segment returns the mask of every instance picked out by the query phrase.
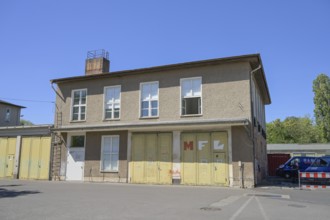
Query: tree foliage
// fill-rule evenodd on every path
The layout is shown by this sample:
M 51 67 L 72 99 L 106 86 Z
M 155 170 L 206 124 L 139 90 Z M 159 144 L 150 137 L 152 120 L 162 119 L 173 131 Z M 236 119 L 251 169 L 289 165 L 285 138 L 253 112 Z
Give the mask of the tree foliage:
M 324 74 L 320 74 L 313 82 L 314 102 L 315 107 L 314 109 L 314 113 L 317 126 L 321 138 L 321 142 L 330 142 L 330 80 L 329 76 L 328 76 Z
M 314 102 L 315 106 L 314 111 L 315 118 L 315 122 L 309 117 L 288 117 L 282 121 L 279 118 L 267 124 L 267 142 L 270 143 L 326 143 L 330 142 L 330 77 L 324 74 L 320 74 L 313 82 Z
M 32 122 L 27 120 L 21 119 L 20 121 L 20 125 L 25 125 L 23 126 L 27 125 L 26 126 L 34 125 Z
M 318 137 L 317 130 L 313 123 L 312 119 L 308 117 L 288 117 L 282 121 L 279 119 L 274 120 L 273 122 L 267 123 L 267 142 L 270 143 L 302 143 L 300 144 L 307 143 L 318 143 Z

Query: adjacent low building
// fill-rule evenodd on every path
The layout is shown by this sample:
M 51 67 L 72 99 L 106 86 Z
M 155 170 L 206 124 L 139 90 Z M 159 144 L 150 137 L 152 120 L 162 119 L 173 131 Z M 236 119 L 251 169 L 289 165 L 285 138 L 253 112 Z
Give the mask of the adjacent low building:
M 20 126 L 0 127 L 0 178 L 11 178 L 41 180 L 50 180 L 51 156 L 52 155 L 51 148 L 51 142 L 52 138 L 51 131 L 52 125 L 33 125 L 31 126 Z
M 109 72 L 110 62 L 106 51 L 95 51 L 88 54 L 85 75 L 50 80 L 56 92 L 56 109 L 54 131 L 53 179 L 161 184 L 212 185 L 239 187 L 253 187 L 267 176 L 267 162 L 265 120 L 265 105 L 270 104 L 271 100 L 260 55 L 256 54 L 199 61 L 115 72 Z
M 312 144 L 268 144 L 267 147 L 267 153 L 270 154 L 288 154 L 292 157 L 293 156 L 330 156 L 330 143 L 326 144 L 316 143 Z
M 326 156 L 330 156 L 330 144 L 312 143 L 314 144 L 298 144 L 294 143 L 292 144 L 269 144 L 267 145 L 268 163 L 268 172 L 269 176 L 275 176 L 276 174 L 276 170 L 279 166 L 283 164 L 290 158 L 296 156 L 310 156 L 315 157 Z

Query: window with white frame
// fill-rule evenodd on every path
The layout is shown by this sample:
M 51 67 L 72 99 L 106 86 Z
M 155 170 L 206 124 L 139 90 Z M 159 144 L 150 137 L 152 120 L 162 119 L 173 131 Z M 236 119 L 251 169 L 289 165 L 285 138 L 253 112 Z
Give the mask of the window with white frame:
M 11 109 L 7 108 L 6 110 L 5 119 L 6 122 L 10 122 Z
M 201 87 L 202 79 L 201 77 L 197 77 L 195 78 L 191 78 L 181 79 L 181 114 L 184 115 L 196 115 L 201 114 L 201 99 L 202 91 Z
M 104 92 L 104 104 L 105 108 L 104 113 L 104 118 L 107 119 L 119 119 L 120 115 L 120 99 L 121 87 L 119 86 L 112 86 L 110 87 L 105 87 Z
M 81 121 L 86 119 L 86 106 L 87 89 L 83 89 L 79 90 L 74 90 L 72 96 L 72 121 Z
M 158 90 L 159 86 L 158 82 L 149 82 L 147 83 L 141 83 L 140 89 L 141 91 L 141 117 L 157 117 L 158 115 L 158 109 L 159 105 L 158 96 Z
M 118 171 L 119 161 L 119 136 L 115 135 L 117 136 L 102 136 L 101 158 L 101 171 L 108 172 L 112 172 L 112 171 L 116 172 Z

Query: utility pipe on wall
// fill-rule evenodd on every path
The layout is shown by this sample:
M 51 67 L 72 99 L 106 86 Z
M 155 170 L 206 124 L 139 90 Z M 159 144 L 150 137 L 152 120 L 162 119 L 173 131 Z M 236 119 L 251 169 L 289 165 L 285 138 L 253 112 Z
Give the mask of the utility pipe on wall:
M 257 183 L 257 179 L 255 167 L 256 149 L 255 151 L 254 130 L 253 120 L 254 116 L 254 106 L 252 104 L 252 86 L 253 74 L 257 71 L 263 67 L 259 64 L 259 66 L 251 71 L 250 80 L 250 87 L 251 107 L 251 126 L 252 136 L 253 154 L 253 171 L 255 182 L 255 186 Z

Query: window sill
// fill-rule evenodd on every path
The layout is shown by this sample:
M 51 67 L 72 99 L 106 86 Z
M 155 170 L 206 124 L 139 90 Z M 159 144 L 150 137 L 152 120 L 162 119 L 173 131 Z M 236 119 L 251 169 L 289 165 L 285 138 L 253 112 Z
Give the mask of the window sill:
M 82 123 L 86 122 L 86 120 L 71 120 L 70 123 Z
M 143 120 L 146 119 L 159 119 L 159 116 L 152 116 L 148 117 L 142 117 L 138 118 Z
M 115 118 L 117 119 L 103 119 L 103 122 L 116 121 L 120 121 L 120 118 Z
M 119 171 L 102 171 L 102 170 L 99 172 L 104 173 L 119 173 Z
M 192 114 L 190 115 L 181 115 L 181 118 L 194 117 L 201 117 L 204 115 L 200 114 Z

